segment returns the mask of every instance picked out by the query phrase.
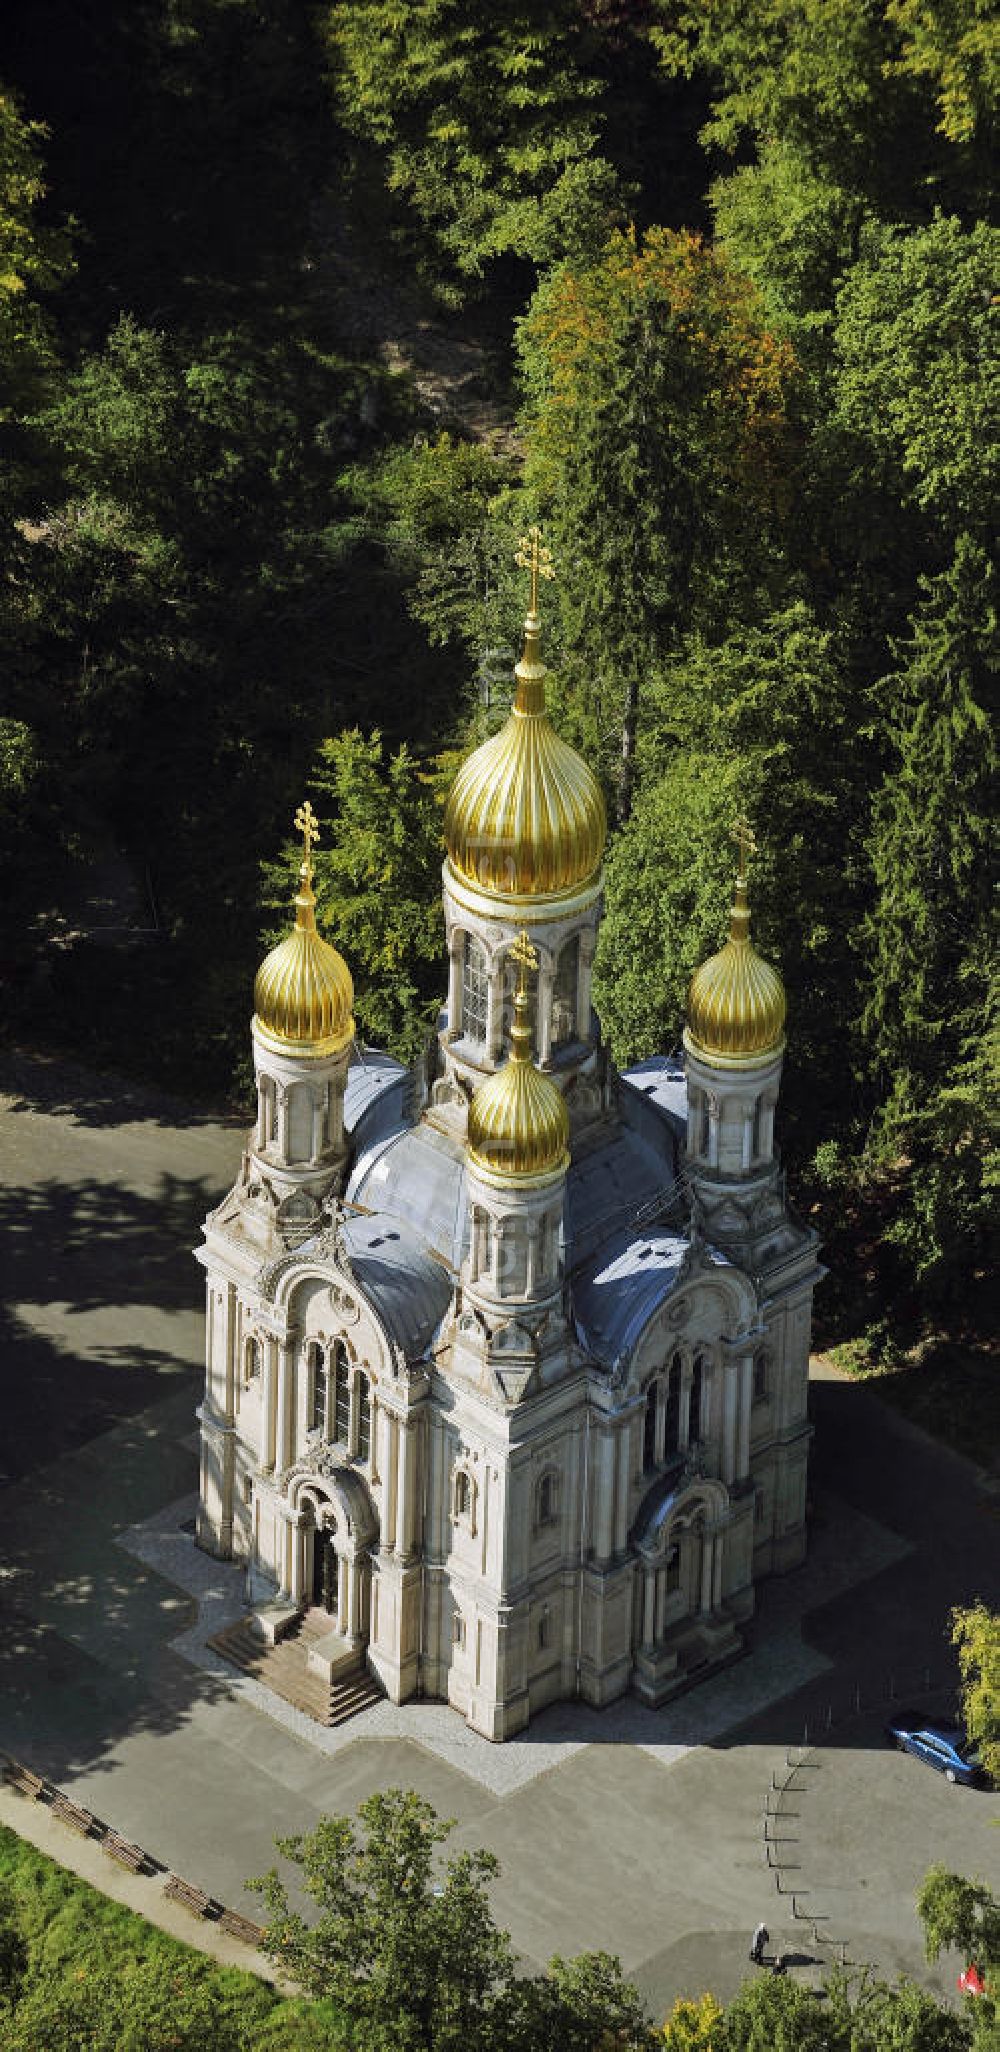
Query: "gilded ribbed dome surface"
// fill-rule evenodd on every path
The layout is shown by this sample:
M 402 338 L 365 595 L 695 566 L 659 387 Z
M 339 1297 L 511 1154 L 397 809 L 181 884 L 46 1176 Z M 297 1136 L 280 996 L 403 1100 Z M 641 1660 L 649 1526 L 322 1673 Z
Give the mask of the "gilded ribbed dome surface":
M 528 614 L 524 655 L 515 670 L 517 689 L 511 713 L 503 728 L 470 756 L 457 775 L 446 806 L 444 825 L 450 866 L 460 879 L 505 899 L 570 893 L 597 876 L 606 840 L 606 810 L 598 781 L 580 755 L 556 733 L 545 709 L 545 665 L 538 658 L 539 620 L 535 612 Z
M 255 1025 L 260 1036 L 278 1050 L 318 1056 L 336 1053 L 348 1045 L 354 1036 L 353 982 L 346 964 L 338 951 L 317 932 L 315 921 L 315 898 L 312 887 L 311 845 L 319 837 L 315 817 L 307 803 L 296 814 L 296 824 L 305 835 L 305 858 L 301 865 L 299 890 L 295 899 L 296 921 L 291 933 L 268 954 L 257 973 L 254 989 Z
M 737 878 L 729 938 L 723 948 L 694 973 L 688 992 L 688 1025 L 685 1037 L 696 1054 L 732 1062 L 761 1059 L 781 1048 L 786 1011 L 785 991 L 779 973 L 756 952 L 749 938 L 749 915 L 745 877 Z
M 531 1030 L 528 1021 L 529 1002 L 523 978 L 515 997 L 510 1053 L 506 1062 L 477 1089 L 468 1115 L 468 1146 L 470 1163 L 503 1180 L 526 1181 L 545 1178 L 568 1164 L 569 1116 L 563 1096 L 553 1081 L 536 1067 L 531 1056 Z M 525 947 L 526 936 L 521 934 L 522 961 L 534 953 Z

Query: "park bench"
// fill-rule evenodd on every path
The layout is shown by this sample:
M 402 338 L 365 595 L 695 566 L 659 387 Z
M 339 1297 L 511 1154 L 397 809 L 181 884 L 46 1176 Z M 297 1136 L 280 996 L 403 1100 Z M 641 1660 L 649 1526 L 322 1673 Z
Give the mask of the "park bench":
M 221 1906 L 200 1889 L 175 1874 L 170 1874 L 164 1886 L 164 1893 L 194 1915 L 204 1918 L 217 1918 L 220 1914 Z
M 44 1779 L 18 1761 L 11 1759 L 4 1764 L 3 1777 L 6 1783 L 25 1795 L 37 1800 L 44 1795 L 46 1785 Z
M 61 1791 L 56 1790 L 51 1794 L 50 1805 L 53 1814 L 83 1836 L 89 1836 L 96 1826 L 97 1820 L 89 1810 L 75 1803 Z
M 243 1915 L 225 1907 L 219 1918 L 220 1927 L 233 1936 L 250 1945 L 258 1947 L 265 1933 L 262 1927 Z
M 152 1864 L 150 1857 L 140 1846 L 126 1839 L 116 1832 L 108 1830 L 101 1841 L 102 1850 L 117 1862 L 137 1874 L 145 1873 Z

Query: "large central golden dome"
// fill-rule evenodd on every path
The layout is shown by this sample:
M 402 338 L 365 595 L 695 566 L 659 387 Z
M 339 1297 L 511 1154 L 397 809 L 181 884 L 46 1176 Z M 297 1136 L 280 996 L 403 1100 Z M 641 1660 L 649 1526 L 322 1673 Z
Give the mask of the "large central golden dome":
M 277 1051 L 319 1058 L 339 1052 L 354 1039 L 353 984 L 349 969 L 338 951 L 317 932 L 315 921 L 315 896 L 311 886 L 313 868 L 310 849 L 318 834 L 312 809 L 306 805 L 297 813 L 296 822 L 305 832 L 305 858 L 301 864 L 299 890 L 295 898 L 296 920 L 294 928 L 267 956 L 256 974 L 254 990 L 255 1026 L 260 1040 Z
M 517 689 L 511 713 L 503 728 L 470 756 L 458 773 L 446 806 L 444 824 L 450 868 L 460 880 L 506 900 L 570 894 L 598 876 L 606 838 L 605 800 L 595 777 L 578 753 L 555 732 L 545 709 L 546 666 L 539 658 L 540 617 L 533 608 L 526 619 L 524 653 L 515 670 Z
M 494 1178 L 520 1183 L 545 1180 L 568 1167 L 569 1117 L 564 1099 L 556 1084 L 536 1067 L 532 1059 L 529 1001 L 523 975 L 515 997 L 510 1051 L 507 1061 L 479 1087 L 471 1102 L 468 1118 L 469 1163 Z M 524 960 L 531 957 L 525 933 L 519 938 Z
M 749 938 L 750 917 L 745 876 L 741 862 L 731 914 L 730 935 L 723 948 L 697 969 L 688 988 L 688 1024 L 683 1038 L 692 1053 L 725 1066 L 756 1065 L 776 1054 L 782 1047 L 786 1007 L 785 990 L 777 970 L 758 954 Z

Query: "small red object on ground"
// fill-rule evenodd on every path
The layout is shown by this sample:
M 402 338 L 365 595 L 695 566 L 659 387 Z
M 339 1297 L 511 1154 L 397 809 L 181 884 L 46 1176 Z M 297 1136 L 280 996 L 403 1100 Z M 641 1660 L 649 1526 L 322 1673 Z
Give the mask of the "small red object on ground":
M 975 1963 L 971 1963 L 958 1978 L 958 1986 L 961 1991 L 972 1996 L 978 1996 L 985 1993 L 985 1984 Z

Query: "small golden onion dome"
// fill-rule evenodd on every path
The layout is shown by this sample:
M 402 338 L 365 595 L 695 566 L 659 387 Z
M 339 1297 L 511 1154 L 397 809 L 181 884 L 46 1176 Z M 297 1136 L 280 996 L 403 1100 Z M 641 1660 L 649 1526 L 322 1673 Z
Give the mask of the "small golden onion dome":
M 504 1182 L 544 1181 L 568 1167 L 569 1118 L 564 1098 L 554 1082 L 535 1067 L 532 1056 L 529 1002 L 523 979 L 514 999 L 514 1016 L 508 1060 L 474 1093 L 468 1116 L 469 1164 Z
M 555 732 L 545 708 L 546 665 L 539 658 L 540 618 L 533 608 L 526 618 L 524 653 L 515 670 L 517 686 L 512 710 L 505 725 L 470 756 L 459 771 L 447 802 L 444 823 L 449 865 L 460 880 L 505 899 L 569 894 L 595 878 L 600 867 L 607 831 L 604 799 L 595 776 L 579 754 Z
M 258 970 L 254 988 L 255 1027 L 260 1040 L 277 1051 L 317 1057 L 335 1054 L 351 1043 L 354 1033 L 352 977 L 340 953 L 316 931 L 310 850 L 317 835 L 315 818 L 307 804 L 296 814 L 296 824 L 305 834 L 305 858 L 300 867 L 300 887 L 295 899 L 296 921 L 291 933 L 270 952 Z
M 726 1064 L 758 1064 L 782 1048 L 787 998 L 779 973 L 756 952 L 750 940 L 746 877 L 742 870 L 736 880 L 729 938 L 723 948 L 695 971 L 688 991 L 686 1043 L 694 1055 Z

